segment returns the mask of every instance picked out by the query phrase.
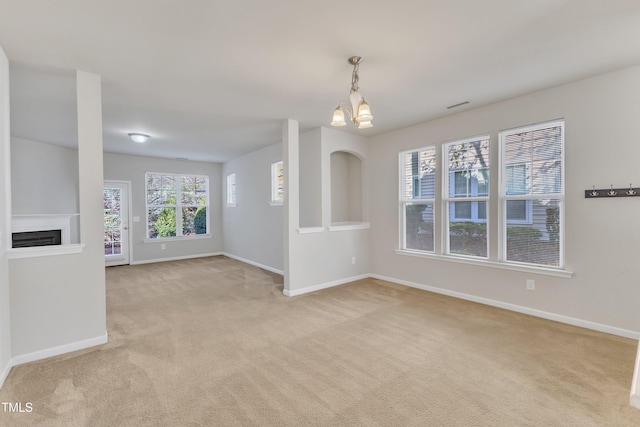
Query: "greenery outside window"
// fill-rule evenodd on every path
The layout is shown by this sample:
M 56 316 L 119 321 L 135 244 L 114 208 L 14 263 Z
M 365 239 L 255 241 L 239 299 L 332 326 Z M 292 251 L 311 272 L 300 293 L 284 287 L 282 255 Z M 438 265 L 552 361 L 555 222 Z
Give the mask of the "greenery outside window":
M 209 176 L 171 174 L 161 173 L 146 173 L 145 177 L 147 217 L 147 235 L 149 239 L 173 237 L 183 237 L 207 234 L 209 229 Z

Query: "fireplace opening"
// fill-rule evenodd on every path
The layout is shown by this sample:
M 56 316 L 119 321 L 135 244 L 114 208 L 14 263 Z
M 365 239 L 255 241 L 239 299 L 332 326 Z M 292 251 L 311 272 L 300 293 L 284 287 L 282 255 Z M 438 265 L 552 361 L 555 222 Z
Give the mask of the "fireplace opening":
M 22 232 L 16 232 L 12 233 L 12 248 L 19 248 L 41 246 L 61 245 L 62 241 L 62 230 L 46 230 Z

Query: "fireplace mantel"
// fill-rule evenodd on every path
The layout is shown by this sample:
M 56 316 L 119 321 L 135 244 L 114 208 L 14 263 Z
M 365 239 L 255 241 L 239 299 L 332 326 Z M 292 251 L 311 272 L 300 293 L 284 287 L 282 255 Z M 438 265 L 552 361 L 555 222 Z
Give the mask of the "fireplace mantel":
M 23 215 L 12 215 L 12 232 L 44 231 L 49 230 L 61 230 L 61 235 L 62 245 L 68 245 L 72 242 L 70 241 L 71 223 L 71 219 L 79 215 L 77 214 L 27 214 Z

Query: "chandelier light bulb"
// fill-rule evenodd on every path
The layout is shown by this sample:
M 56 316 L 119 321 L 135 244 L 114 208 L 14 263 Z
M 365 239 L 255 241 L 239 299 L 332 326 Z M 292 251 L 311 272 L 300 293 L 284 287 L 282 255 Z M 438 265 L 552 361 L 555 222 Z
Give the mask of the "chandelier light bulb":
M 150 136 L 145 134 L 139 133 L 128 133 L 128 135 L 134 142 L 139 143 L 143 143 L 147 141 L 150 137 Z

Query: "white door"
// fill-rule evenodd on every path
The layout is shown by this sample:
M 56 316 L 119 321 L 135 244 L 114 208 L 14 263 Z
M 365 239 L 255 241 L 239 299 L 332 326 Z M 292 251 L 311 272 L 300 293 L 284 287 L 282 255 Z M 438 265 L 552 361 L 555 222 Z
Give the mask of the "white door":
M 125 265 L 130 263 L 129 254 L 129 189 L 130 183 L 121 181 L 105 181 L 103 190 L 104 208 L 104 242 L 105 266 Z

